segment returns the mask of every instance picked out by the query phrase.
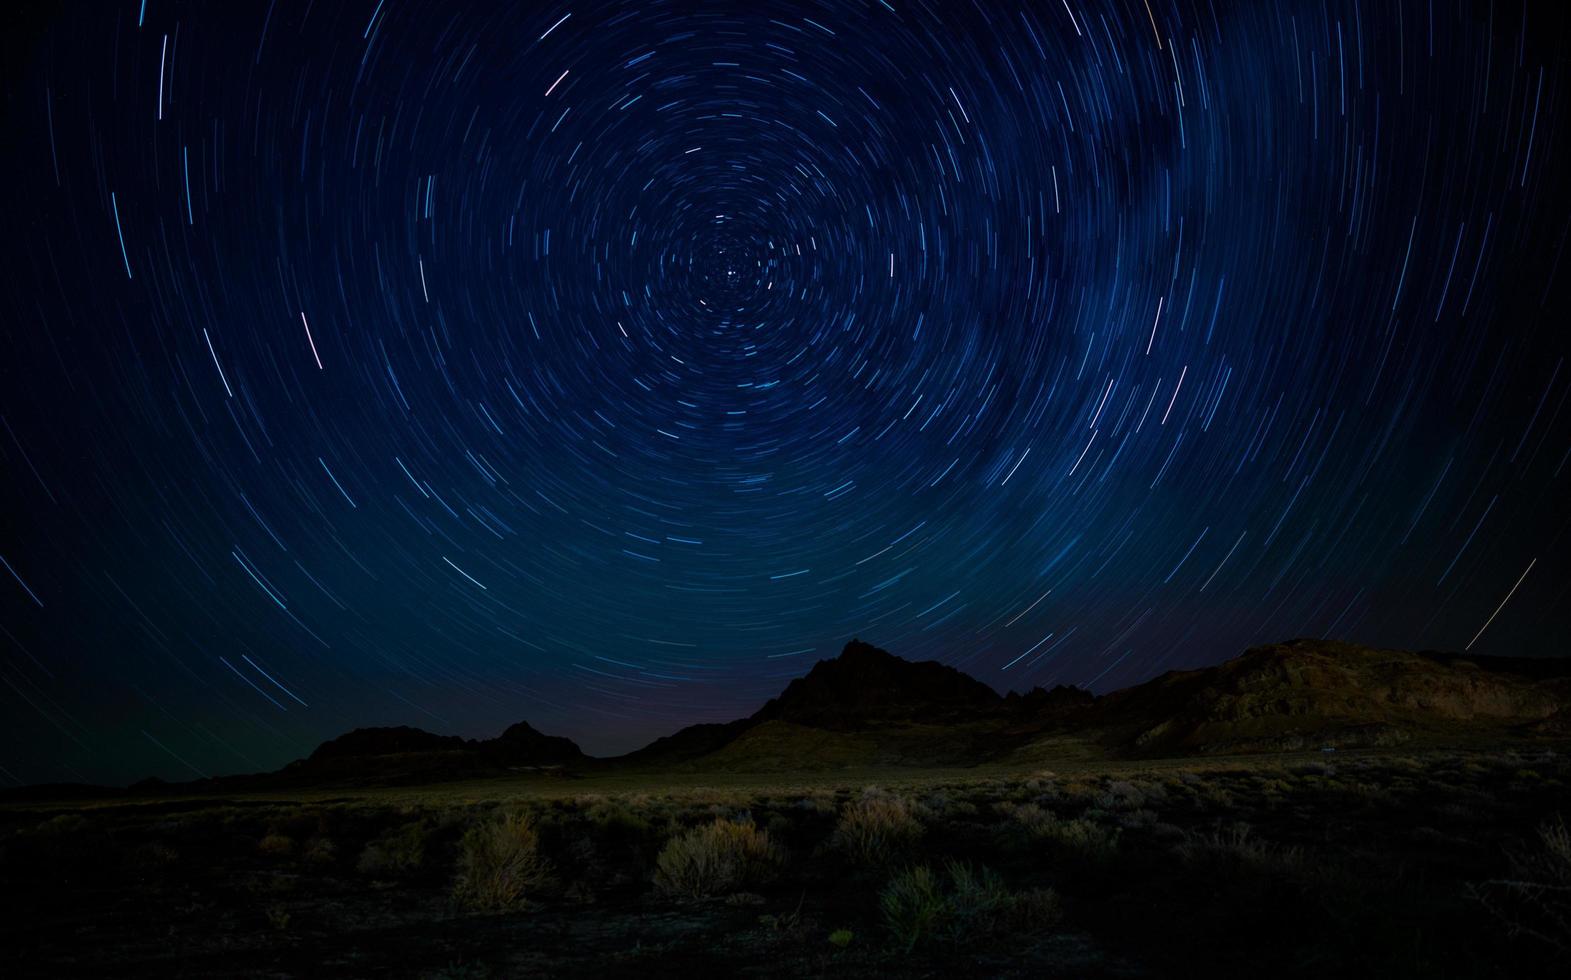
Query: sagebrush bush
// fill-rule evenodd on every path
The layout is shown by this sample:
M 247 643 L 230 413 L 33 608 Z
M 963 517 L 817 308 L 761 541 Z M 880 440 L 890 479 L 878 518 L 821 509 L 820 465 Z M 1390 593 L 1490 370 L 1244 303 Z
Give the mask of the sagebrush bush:
M 1079 818 L 1070 820 L 1051 820 L 1036 830 L 1037 836 L 1050 841 L 1065 850 L 1091 860 L 1105 859 L 1115 854 L 1119 846 L 1120 830 L 1107 827 L 1093 820 Z
M 925 865 L 909 868 L 894 875 L 880 894 L 880 908 L 886 925 L 898 945 L 907 951 L 926 941 L 948 942 L 961 945 L 1012 932 L 1028 932 L 1057 922 L 1061 915 L 1058 895 L 1050 889 L 1034 889 L 1020 893 L 1012 892 L 994 871 L 951 860 L 941 877 Z
M 1000 925 L 1012 906 L 1012 897 L 999 875 L 987 868 L 974 869 L 968 863 L 950 862 L 947 866 L 951 887 L 946 906 L 946 930 L 952 938 L 958 939 L 971 935 L 984 935 L 992 932 Z
M 893 876 L 880 894 L 880 909 L 885 923 L 898 945 L 909 952 L 925 937 L 931 935 L 944 912 L 945 904 L 938 878 L 929 867 L 922 865 L 904 870 Z
M 1226 830 L 1217 830 L 1207 834 L 1189 834 L 1175 849 L 1179 858 L 1192 867 L 1204 867 L 1222 873 L 1245 871 L 1267 872 L 1276 875 L 1287 875 L 1298 870 L 1303 863 L 1301 851 L 1291 848 L 1283 848 L 1252 836 L 1251 829 L 1247 824 L 1239 823 Z
M 265 836 L 259 841 L 258 848 L 264 854 L 274 857 L 287 857 L 294 853 L 295 842 L 290 837 L 280 834 L 272 833 Z
M 1127 811 L 1117 814 L 1116 821 L 1121 828 L 1128 829 L 1147 829 L 1155 826 L 1158 821 L 1158 815 L 1150 809 L 1138 809 L 1131 811 Z
M 470 908 L 489 911 L 501 911 L 522 906 L 530 895 L 548 884 L 551 878 L 550 864 L 541 853 L 539 835 L 533 818 L 525 812 L 511 812 L 471 827 L 464 834 L 460 842 L 457 877 L 453 887 L 454 897 Z
M 635 839 L 649 833 L 652 828 L 651 822 L 627 804 L 619 801 L 602 801 L 593 804 L 585 812 L 586 819 L 604 836 L 614 839 Z
M 1023 830 L 1033 838 L 1050 842 L 1061 849 L 1091 859 L 1103 859 L 1117 852 L 1121 831 L 1117 828 L 1110 828 L 1088 817 L 1065 820 L 1033 802 L 1014 806 L 1001 807 L 1001 812 L 1012 818 Z M 1154 816 L 1144 811 L 1134 811 L 1119 815 L 1127 820 L 1143 812 L 1154 821 Z M 1148 821 L 1137 819 L 1131 822 L 1144 826 Z
M 1008 813 L 1027 833 L 1037 836 L 1043 834 L 1048 826 L 1056 820 L 1054 814 L 1035 803 L 1026 803 L 1013 807 Z
M 304 849 L 304 858 L 308 863 L 319 866 L 327 866 L 333 864 L 337 859 L 337 849 L 335 844 L 331 839 L 323 837 L 315 837 L 308 841 Z
M 411 874 L 420 870 L 426 859 L 430 828 L 424 821 L 413 821 L 386 833 L 367 845 L 357 860 L 357 868 L 361 873 L 377 877 L 391 877 Z
M 924 828 L 904 799 L 892 796 L 872 796 L 849 804 L 842 813 L 832 837 L 832 843 L 856 863 L 868 866 L 888 865 L 905 857 L 923 835 Z
M 1118 780 L 1110 782 L 1102 793 L 1097 795 L 1095 802 L 1097 807 L 1109 811 L 1128 810 L 1135 810 L 1144 806 L 1146 798 L 1142 790 L 1129 781 Z
M 662 891 L 694 897 L 702 897 L 734 893 L 747 885 L 767 880 L 784 860 L 780 850 L 771 840 L 768 833 L 759 829 L 750 821 L 719 818 L 713 822 L 690 830 L 671 839 L 657 856 L 655 882 Z

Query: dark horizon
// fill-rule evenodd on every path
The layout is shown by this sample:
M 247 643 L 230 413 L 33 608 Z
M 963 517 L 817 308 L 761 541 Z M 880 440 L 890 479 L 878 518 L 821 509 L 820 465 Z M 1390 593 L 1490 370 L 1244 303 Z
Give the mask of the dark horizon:
M 745 712 L 855 634 L 911 660 L 939 659 L 999 690 L 1068 683 L 1102 692 L 1294 636 L 1331 636 L 1378 647 L 1546 657 L 1571 653 L 1571 468 L 1567 8 L 1460 3 L 1406 13 L 1347 1 L 1120 6 L 858 3 L 474 5 L 138 2 L 29 5 L 6 34 L 3 172 L 13 193 L 0 318 L 0 783 L 101 782 L 267 770 L 350 728 L 401 724 L 477 737 L 521 719 L 599 753 Z
M 783 676 L 781 686 L 750 710 L 744 707 L 730 716 L 695 719 L 618 749 L 596 750 L 570 733 L 539 725 L 536 720 L 526 717 L 505 721 L 490 731 L 477 730 L 476 724 L 464 730 L 452 731 L 408 721 L 359 726 L 329 734 L 295 756 L 264 769 L 200 774 L 194 772 L 173 778 L 149 774 L 115 783 L 47 782 L 7 788 L 25 791 L 63 785 L 120 790 L 151 782 L 178 785 L 240 777 L 277 774 L 293 763 L 308 760 L 320 749 L 344 736 L 378 730 L 410 730 L 430 736 L 463 738 L 472 744 L 497 739 L 512 726 L 520 723 L 549 738 L 566 738 L 582 751 L 586 763 L 609 763 L 625 760 L 653 747 L 656 743 L 698 726 L 736 724 L 756 717 L 785 693 L 792 682 L 805 677 L 818 665 L 836 663 L 847 652 L 858 645 L 907 663 L 943 663 L 939 661 L 913 661 L 860 637 L 854 637 L 831 656 L 821 658 L 797 673 Z M 1457 651 L 1399 651 L 1441 661 L 1457 659 L 1507 673 L 1519 672 L 1521 662 L 1567 660 L 1562 657 L 1518 657 L 1468 654 Z M 1098 698 L 1134 688 L 1177 671 L 1203 671 L 1209 664 L 1191 668 L 1175 668 L 1119 687 L 1095 691 L 1066 683 L 1063 687 L 1083 691 Z M 1004 688 L 944 663 L 970 679 L 981 681 L 1000 698 L 1000 706 L 1013 696 L 1054 690 L 1058 687 Z M 1332 639 L 1296 637 L 1266 647 L 1292 647 L 1303 643 L 1341 645 L 1369 651 L 1379 649 Z M 1220 663 L 1234 660 L 1251 651 L 1241 651 Z

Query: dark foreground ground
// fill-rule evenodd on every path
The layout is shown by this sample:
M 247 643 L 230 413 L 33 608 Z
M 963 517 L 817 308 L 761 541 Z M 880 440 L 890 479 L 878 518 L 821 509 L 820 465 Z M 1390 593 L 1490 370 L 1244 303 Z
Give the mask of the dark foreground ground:
M 1561 977 L 1571 954 L 1571 765 L 1564 747 L 1523 750 L 1305 756 L 1100 767 L 1024 773 L 868 773 L 674 786 L 664 779 L 526 780 L 374 792 L 348 799 L 177 800 L 0 809 L 0 974 L 8 976 L 667 976 L 1107 977 L 1242 976 Z

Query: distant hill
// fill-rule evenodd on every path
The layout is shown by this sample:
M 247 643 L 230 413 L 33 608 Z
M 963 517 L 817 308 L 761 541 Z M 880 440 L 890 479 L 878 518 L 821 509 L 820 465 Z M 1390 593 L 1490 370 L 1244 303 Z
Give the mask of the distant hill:
M 1566 662 L 1484 658 L 1375 649 L 1321 640 L 1297 640 L 1252 649 L 1239 657 L 1210 668 L 1175 672 L 1097 700 L 1097 714 L 1102 725 L 1136 725 L 1129 748 L 1149 754 L 1281 751 L 1324 746 L 1390 745 L 1427 737 L 1548 733 L 1571 702 L 1571 683 Z
M 933 661 L 910 662 L 855 639 L 837 657 L 820 661 L 752 715 L 732 722 L 690 726 L 619 758 L 591 759 L 567 738 L 546 735 L 521 721 L 493 739 L 472 740 L 405 727 L 360 729 L 327 741 L 309 756 L 273 773 L 173 784 L 147 780 L 130 791 L 141 794 L 254 790 L 316 785 L 341 786 L 394 785 L 497 776 L 531 770 L 566 774 L 609 771 L 782 772 L 881 766 L 963 767 L 987 763 L 1048 763 L 1055 759 L 1225 754 L 1404 744 L 1466 744 L 1486 740 L 1571 738 L 1571 659 L 1494 658 L 1375 649 L 1330 641 L 1303 639 L 1254 648 L 1217 666 L 1168 673 L 1142 684 L 1100 696 L 1068 686 L 1003 695 L 955 668 Z M 91 787 L 69 787 L 74 796 L 91 793 Z
M 525 722 L 518 722 L 493 739 L 476 740 L 440 735 L 407 726 L 357 729 L 321 744 L 307 759 L 292 763 L 277 773 L 235 778 L 299 785 L 327 783 L 349 785 L 401 785 L 460 778 L 480 778 L 531 769 L 555 769 L 589 762 L 576 743 L 564 737 L 544 735 Z
M 358 759 L 369 757 L 415 753 L 463 751 L 473 743 L 458 736 L 441 736 L 408 726 L 357 729 L 323 743 L 307 758 L 306 763 L 322 763 L 340 759 Z

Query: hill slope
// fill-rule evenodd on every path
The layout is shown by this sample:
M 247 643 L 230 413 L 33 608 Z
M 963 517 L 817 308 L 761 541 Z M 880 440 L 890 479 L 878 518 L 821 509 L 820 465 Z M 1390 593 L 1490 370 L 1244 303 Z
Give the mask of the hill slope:
M 1571 702 L 1571 682 L 1541 662 L 1476 658 L 1375 649 L 1321 640 L 1297 640 L 1255 648 L 1215 667 L 1166 674 L 1154 680 L 1098 699 L 1097 714 L 1102 725 L 1138 728 L 1127 747 L 1142 753 L 1169 754 L 1294 750 L 1313 746 L 1391 745 L 1416 737 L 1527 734 L 1549 722 Z
M 1315 639 L 1261 646 L 1214 667 L 1171 672 L 1146 683 L 1099 697 L 1077 688 L 1064 687 L 1003 696 L 954 668 L 935 662 L 912 663 L 854 639 L 837 658 L 821 661 L 752 716 L 726 725 L 695 726 L 605 765 L 689 771 L 760 772 L 876 766 L 964 766 L 999 761 L 1038 761 L 1066 755 L 1137 757 L 1302 750 L 1307 748 L 1393 745 L 1407 742 L 1571 735 L 1571 661 L 1476 658 L 1376 649 Z

